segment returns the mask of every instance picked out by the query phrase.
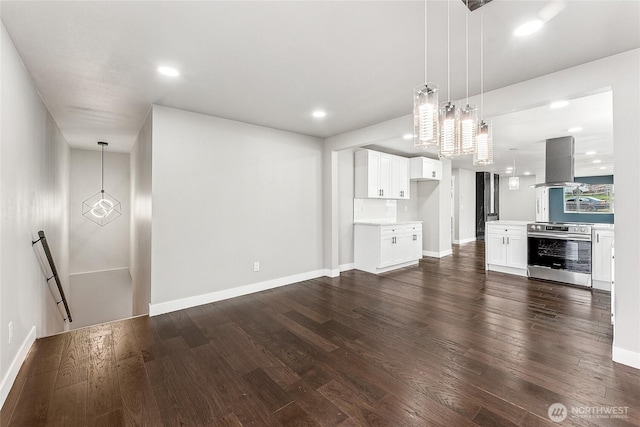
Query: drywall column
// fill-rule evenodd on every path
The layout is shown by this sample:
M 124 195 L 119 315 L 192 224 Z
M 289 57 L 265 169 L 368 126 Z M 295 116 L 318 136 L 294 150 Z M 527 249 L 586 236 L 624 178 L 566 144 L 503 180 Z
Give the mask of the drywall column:
M 452 211 L 451 206 L 452 202 L 451 185 L 451 161 L 447 159 L 442 159 L 443 167 L 442 181 L 420 181 L 417 186 L 418 208 L 418 216 L 417 220 L 423 221 L 423 255 L 438 258 L 452 254 L 451 243 L 452 222 L 451 224 Z
M 453 175 L 455 180 L 454 193 L 454 230 L 453 243 L 458 244 L 476 241 L 475 232 L 475 172 L 463 169 L 455 169 Z

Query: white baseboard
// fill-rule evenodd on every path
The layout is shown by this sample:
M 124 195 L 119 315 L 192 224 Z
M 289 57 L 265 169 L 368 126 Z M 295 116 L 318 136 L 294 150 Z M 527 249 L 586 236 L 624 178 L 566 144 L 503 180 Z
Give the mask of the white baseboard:
M 36 338 L 36 328 L 34 325 L 23 342 L 12 362 L 6 374 L 2 380 L 0 387 L 0 408 L 4 405 L 6 399 L 14 383 L 20 369 L 25 360 L 28 353 Z
M 423 251 L 423 255 L 429 257 L 441 258 L 450 255 L 452 255 L 452 251 L 451 249 L 439 252 L 429 251 Z
M 640 369 L 640 353 L 635 352 L 620 348 L 614 345 L 612 348 L 612 361 L 619 363 L 638 369 Z
M 452 244 L 461 244 L 468 243 L 476 241 L 476 238 L 474 237 L 472 238 L 470 238 L 458 240 L 453 240 Z
M 299 282 L 324 276 L 335 277 L 339 275 L 339 270 L 318 270 L 256 283 L 190 297 L 154 304 L 149 303 L 149 316 L 154 316 L 196 306 L 237 297 Z M 330 276 L 329 273 L 335 273 L 335 276 Z
M 322 275 L 332 278 L 338 277 L 339 276 L 341 271 L 339 267 L 338 269 L 330 270 L 332 269 L 324 269 Z
M 350 263 L 348 264 L 343 264 L 339 266 L 339 271 L 342 272 L 352 270 L 355 268 L 354 265 L 354 263 Z
M 115 268 L 100 270 L 89 271 L 70 273 L 69 276 L 85 275 L 89 274 L 102 273 L 114 271 L 125 270 L 129 270 L 129 267 L 119 267 Z

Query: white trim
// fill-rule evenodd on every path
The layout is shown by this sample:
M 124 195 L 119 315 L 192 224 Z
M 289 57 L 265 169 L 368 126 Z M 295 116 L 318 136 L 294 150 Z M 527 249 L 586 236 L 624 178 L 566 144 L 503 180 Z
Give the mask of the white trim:
M 469 238 L 460 240 L 453 240 L 453 244 L 461 244 L 468 243 L 476 241 L 476 239 L 474 236 L 473 238 Z
M 339 271 L 342 272 L 352 270 L 355 268 L 354 263 L 350 263 L 346 264 L 343 264 L 339 266 Z
M 149 303 L 149 316 L 154 316 L 179 310 L 245 295 L 295 283 L 324 276 L 328 273 L 336 272 L 336 276 L 328 276 L 335 277 L 339 275 L 339 270 L 316 270 L 310 272 L 274 279 L 256 283 L 223 290 L 200 295 L 153 304 Z
M 17 377 L 19 371 L 26 358 L 31 347 L 35 341 L 36 337 L 36 327 L 33 326 L 21 346 L 8 369 L 7 373 L 2 380 L 0 388 L 0 408 L 4 405 L 6 399 Z
M 330 270 L 332 269 L 324 269 L 322 275 L 332 278 L 334 278 L 340 276 L 341 269 L 340 271 L 339 267 L 338 269 Z
M 91 274 L 107 272 L 115 271 L 120 270 L 129 270 L 129 267 L 116 267 L 118 268 L 114 268 L 102 270 L 89 271 L 83 272 L 74 273 L 70 273 L 69 276 L 83 275 L 87 274 Z
M 452 249 L 451 249 L 440 252 L 428 251 L 423 251 L 423 255 L 429 257 L 441 258 L 450 255 L 452 255 Z
M 638 369 L 640 369 L 640 353 L 635 352 L 617 347 L 614 344 L 612 347 L 612 361 L 619 363 Z

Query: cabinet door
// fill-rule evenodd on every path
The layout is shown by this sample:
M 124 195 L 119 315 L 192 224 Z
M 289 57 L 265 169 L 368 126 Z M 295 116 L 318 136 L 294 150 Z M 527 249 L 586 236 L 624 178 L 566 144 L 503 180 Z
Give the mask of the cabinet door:
M 394 236 L 394 243 L 392 249 L 393 264 L 399 264 L 408 261 L 408 246 L 407 248 L 408 240 L 404 234 L 405 233 L 399 233 Z
M 401 198 L 400 187 L 400 179 L 399 175 L 400 169 L 400 162 L 401 158 L 397 156 L 390 156 L 390 169 L 389 176 L 390 174 L 389 194 L 387 198 L 397 199 Z
M 506 266 L 506 234 L 499 234 L 488 232 L 486 239 L 486 257 L 488 265 L 489 264 Z
M 385 198 L 392 198 L 390 185 L 391 181 L 391 162 L 392 156 L 388 154 L 382 153 L 377 153 L 379 156 L 379 163 L 378 184 L 380 191 L 380 197 Z
M 527 267 L 527 244 L 526 235 L 519 234 L 507 234 L 507 243 L 506 247 L 507 255 L 506 264 L 510 267 L 524 269 Z
M 549 222 L 548 202 L 549 198 L 548 193 L 548 188 L 536 188 L 536 222 Z
M 409 159 L 397 157 L 397 173 L 398 197 L 401 199 L 410 199 L 410 191 L 409 168 Z
M 385 235 L 380 238 L 380 246 L 378 266 L 380 268 L 386 267 L 394 264 L 394 252 L 395 240 L 393 235 Z
M 410 232 L 406 234 L 407 260 L 416 260 L 422 258 L 422 232 Z
M 597 230 L 593 239 L 592 262 L 592 276 L 593 280 L 609 282 L 611 281 L 611 248 L 614 238 L 613 232 Z
M 367 174 L 367 186 L 368 190 L 367 192 L 369 198 L 377 198 L 381 197 L 380 177 L 381 157 L 381 153 L 373 151 L 368 151 Z

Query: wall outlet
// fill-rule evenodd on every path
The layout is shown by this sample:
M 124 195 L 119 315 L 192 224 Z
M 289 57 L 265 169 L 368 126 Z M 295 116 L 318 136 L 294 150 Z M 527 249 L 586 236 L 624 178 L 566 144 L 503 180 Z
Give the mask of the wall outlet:
M 253 268 L 254 272 L 258 272 L 260 269 L 260 262 L 254 262 Z
M 9 322 L 8 327 L 8 343 L 11 344 L 13 339 L 13 323 L 11 322 Z

